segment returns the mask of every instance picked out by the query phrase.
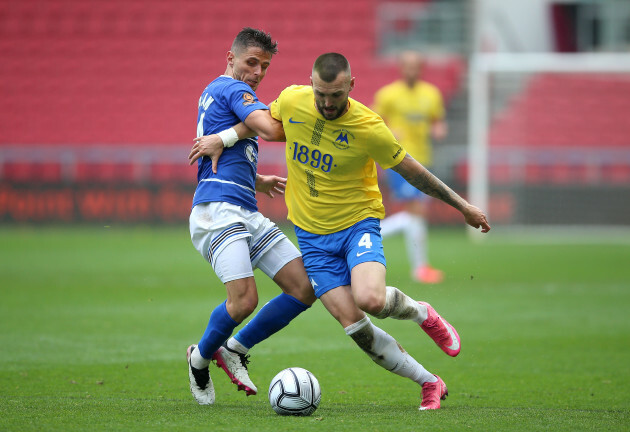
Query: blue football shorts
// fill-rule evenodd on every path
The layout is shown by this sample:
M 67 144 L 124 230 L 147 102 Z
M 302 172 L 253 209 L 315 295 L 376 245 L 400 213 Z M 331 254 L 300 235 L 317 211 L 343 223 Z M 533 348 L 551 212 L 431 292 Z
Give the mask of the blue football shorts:
M 318 298 L 326 292 L 339 286 L 351 285 L 351 269 L 362 262 L 379 262 L 386 266 L 380 230 L 380 220 L 375 218 L 367 218 L 339 232 L 323 235 L 313 234 L 296 226 L 295 230 L 306 270 L 313 286 L 315 294 Z
M 392 198 L 399 201 L 424 200 L 428 199 L 430 197 L 410 184 L 400 175 L 392 169 L 385 170 L 388 187 L 392 194 Z

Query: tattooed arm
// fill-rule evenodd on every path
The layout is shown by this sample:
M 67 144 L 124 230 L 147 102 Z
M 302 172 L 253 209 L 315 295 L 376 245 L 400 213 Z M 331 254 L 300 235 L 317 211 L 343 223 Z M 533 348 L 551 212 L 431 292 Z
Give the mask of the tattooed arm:
M 450 205 L 462 213 L 466 221 L 466 223 L 475 228 L 481 228 L 481 231 L 485 233 L 490 230 L 486 215 L 478 208 L 470 204 L 414 159 L 408 153 L 400 163 L 391 169 L 402 176 L 407 182 L 421 191 Z

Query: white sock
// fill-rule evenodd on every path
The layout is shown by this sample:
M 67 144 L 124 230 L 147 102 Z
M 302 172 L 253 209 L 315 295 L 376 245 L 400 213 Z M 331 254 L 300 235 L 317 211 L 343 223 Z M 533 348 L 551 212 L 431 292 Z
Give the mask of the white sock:
M 227 347 L 232 350 L 242 354 L 247 354 L 248 350 L 248 349 L 237 340 L 233 337 L 230 337 L 228 341 L 227 342 Z
M 377 318 L 381 319 L 389 317 L 394 319 L 405 320 L 412 320 L 417 323 L 420 324 L 426 320 L 428 316 L 427 308 L 411 298 L 395 287 L 391 286 L 386 286 L 386 298 L 385 305 L 382 311 L 374 315 Z
M 357 344 L 375 363 L 389 371 L 401 376 L 411 379 L 421 385 L 427 382 L 433 382 L 437 379 L 404 350 L 393 337 L 381 329 L 373 325 L 367 316 L 361 320 L 345 328 L 346 332 Z
M 419 267 L 427 265 L 427 225 L 426 221 L 423 217 L 414 215 L 409 215 L 409 219 L 407 223 L 404 227 L 404 235 L 408 258 L 412 271 L 413 271 Z
M 407 377 L 422 386 L 426 382 L 437 382 L 437 377 L 426 370 L 423 366 L 407 353 L 405 351 L 404 356 L 404 362 L 397 369 L 393 369 L 392 372 L 400 376 Z
M 204 369 L 208 367 L 210 363 L 210 360 L 205 358 L 201 356 L 199 348 L 195 348 L 190 357 L 191 365 L 196 369 Z
M 411 215 L 404 211 L 402 211 L 387 217 L 380 222 L 381 232 L 382 237 L 390 236 L 404 231 L 406 226 L 410 224 Z

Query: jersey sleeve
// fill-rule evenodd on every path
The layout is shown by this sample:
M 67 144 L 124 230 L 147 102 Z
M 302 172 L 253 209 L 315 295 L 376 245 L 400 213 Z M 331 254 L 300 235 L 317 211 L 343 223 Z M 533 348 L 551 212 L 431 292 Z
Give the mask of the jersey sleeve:
M 249 114 L 256 110 L 265 110 L 269 109 L 265 104 L 259 101 L 255 93 L 248 85 L 241 81 L 236 81 L 226 89 L 226 100 L 234 114 L 243 122 Z
M 279 121 L 282 121 L 282 107 L 287 98 L 289 98 L 291 90 L 292 90 L 298 87 L 295 84 L 284 89 L 276 99 L 271 103 L 270 108 L 270 113 L 273 118 Z
M 283 91 L 270 105 L 270 113 L 272 117 L 273 118 L 279 121 L 282 121 L 281 110 L 281 99 L 283 95 Z
M 405 156 L 407 152 L 398 142 L 389 128 L 385 125 L 384 121 L 380 119 L 375 120 L 371 130 L 372 132 L 370 136 L 369 147 L 370 156 L 384 169 L 388 169 L 399 164 Z

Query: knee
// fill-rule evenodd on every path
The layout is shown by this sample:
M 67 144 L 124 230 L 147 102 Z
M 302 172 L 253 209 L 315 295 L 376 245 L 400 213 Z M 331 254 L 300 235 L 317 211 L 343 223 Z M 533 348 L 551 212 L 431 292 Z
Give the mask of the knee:
M 254 312 L 258 304 L 258 297 L 256 293 L 247 295 L 235 298 L 228 302 L 226 306 L 231 316 L 236 322 L 240 323 Z
M 289 283 L 279 285 L 284 293 L 289 295 L 295 298 L 301 302 L 309 306 L 313 304 L 316 300 L 314 290 L 308 278 L 305 273 L 304 278 L 302 278 L 293 280 Z
M 424 202 L 417 200 L 413 200 L 409 202 L 408 201 L 406 208 L 407 211 L 412 215 L 416 217 L 425 217 L 427 213 L 427 208 Z
M 251 315 L 255 310 L 258 305 L 258 296 L 256 295 L 254 296 L 249 296 L 243 300 L 242 305 L 242 309 L 243 313 L 247 316 Z
M 385 305 L 385 296 L 375 291 L 365 291 L 356 294 L 355 297 L 355 302 L 358 307 L 363 311 L 372 315 L 376 315 L 384 309 Z
M 295 290 L 291 295 L 305 304 L 309 306 L 313 304 L 317 300 L 315 295 L 314 290 L 307 277 L 303 282 L 298 285 Z
M 274 280 L 282 290 L 285 293 L 297 299 L 308 306 L 312 305 L 316 300 L 314 289 L 306 272 L 300 261 L 294 260 L 278 272 L 274 278 Z

